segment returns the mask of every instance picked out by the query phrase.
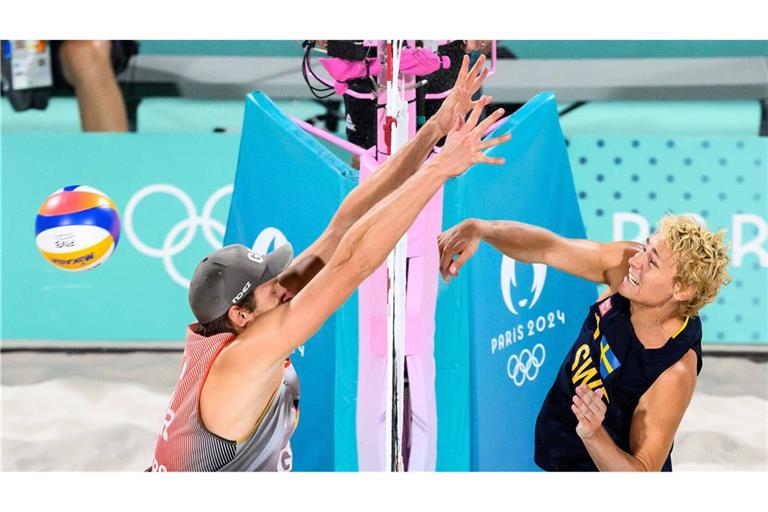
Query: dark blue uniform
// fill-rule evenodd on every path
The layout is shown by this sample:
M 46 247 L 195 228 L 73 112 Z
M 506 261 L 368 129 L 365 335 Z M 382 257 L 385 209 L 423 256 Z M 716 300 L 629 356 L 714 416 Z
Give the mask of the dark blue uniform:
M 609 298 L 592 305 L 576 341 L 566 357 L 542 406 L 537 419 L 535 433 L 535 463 L 546 471 L 597 471 L 596 467 L 575 430 L 578 422 L 570 407 L 577 385 L 586 384 L 594 391 L 602 389 L 607 408 L 603 426 L 616 444 L 629 453 L 629 435 L 632 418 L 639 399 L 663 372 L 692 349 L 697 353 L 697 375 L 702 366 L 701 347 L 701 323 L 698 317 L 686 318 L 680 330 L 661 347 L 656 349 L 645 348 L 635 335 L 630 319 L 630 301 L 618 293 Z M 661 471 L 671 471 L 671 459 L 669 454 Z

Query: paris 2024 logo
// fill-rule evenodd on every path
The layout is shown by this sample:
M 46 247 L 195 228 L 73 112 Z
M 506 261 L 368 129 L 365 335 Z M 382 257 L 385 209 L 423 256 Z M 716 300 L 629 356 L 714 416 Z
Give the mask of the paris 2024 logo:
M 518 262 L 506 256 L 502 256 L 500 271 L 500 283 L 501 293 L 505 306 L 517 323 L 491 339 L 491 355 L 505 353 L 512 350 L 510 347 L 524 340 L 535 343 L 509 355 L 507 359 L 506 369 L 507 377 L 518 387 L 535 380 L 546 359 L 546 348 L 543 343 L 530 338 L 565 323 L 565 315 L 559 310 L 546 312 L 535 316 L 528 312 L 533 310 L 542 297 L 547 277 L 547 266 L 543 264 L 531 264 Z

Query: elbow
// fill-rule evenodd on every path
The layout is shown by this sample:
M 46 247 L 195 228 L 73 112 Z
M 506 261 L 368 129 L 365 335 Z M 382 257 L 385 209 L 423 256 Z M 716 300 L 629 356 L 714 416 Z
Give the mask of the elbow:
M 355 273 L 361 275 L 361 281 L 373 273 L 383 262 L 386 255 L 383 258 L 376 255 L 365 242 L 366 233 L 364 231 L 360 237 L 354 237 L 350 249 L 350 254 L 349 263 Z
M 342 212 L 338 212 L 331 220 L 327 229 L 328 235 L 338 241 L 341 239 L 354 223 L 354 219 L 352 219 L 347 215 Z
M 638 472 L 657 472 L 661 471 L 663 464 L 653 465 L 651 463 L 636 455 L 631 456 L 632 459 L 631 464 L 633 471 Z
M 382 263 L 370 258 L 361 253 L 354 255 L 350 260 L 351 271 L 355 273 L 359 281 L 361 282 L 371 275 L 380 265 Z
M 341 241 L 332 259 L 330 264 L 337 268 L 343 268 L 345 272 L 350 274 L 356 282 L 361 282 L 373 273 L 381 263 L 360 246 L 359 238 L 351 236 L 344 236 Z
M 536 260 L 536 262 L 545 264 L 549 266 L 554 266 L 554 262 L 558 260 L 558 255 L 562 253 L 562 239 L 557 235 L 547 230 L 542 230 L 542 235 L 538 245 L 534 246 L 535 249 L 531 256 Z

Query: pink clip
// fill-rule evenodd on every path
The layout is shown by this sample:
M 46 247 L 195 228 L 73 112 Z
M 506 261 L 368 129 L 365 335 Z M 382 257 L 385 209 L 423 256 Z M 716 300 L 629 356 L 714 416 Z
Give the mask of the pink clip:
M 340 82 L 336 81 L 334 85 L 335 92 L 340 95 L 343 95 L 349 88 L 348 84 L 344 82 Z
M 338 58 L 320 58 L 319 60 L 330 76 L 338 82 L 345 82 L 349 80 L 366 77 L 370 75 L 375 76 L 379 74 L 381 70 L 381 63 L 376 60 L 371 58 L 361 61 L 354 61 Z

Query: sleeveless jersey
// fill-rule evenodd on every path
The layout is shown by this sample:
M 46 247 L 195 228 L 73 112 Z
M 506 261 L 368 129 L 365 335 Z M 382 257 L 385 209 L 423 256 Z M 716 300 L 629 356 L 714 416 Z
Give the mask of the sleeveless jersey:
M 256 424 L 253 432 L 242 440 L 228 440 L 208 431 L 202 422 L 199 412 L 199 402 L 202 386 L 213 362 L 221 350 L 236 337 L 229 332 L 207 337 L 199 336 L 188 325 L 184 353 L 176 385 L 156 445 L 151 471 L 290 471 L 292 467 L 292 456 L 290 440 L 298 421 L 299 384 L 297 376 L 289 359 L 285 362 L 282 382 L 273 396 Z
M 640 398 L 663 372 L 693 348 L 697 356 L 697 375 L 702 366 L 701 345 L 701 323 L 698 317 L 686 318 L 680 330 L 661 347 L 654 349 L 645 348 L 636 336 L 630 320 L 630 301 L 618 293 L 592 305 L 576 341 L 566 357 L 540 410 L 535 426 L 535 463 L 546 471 L 596 471 L 597 469 L 576 430 L 578 422 L 570 408 L 577 385 L 586 384 L 594 391 L 602 389 L 607 406 L 603 426 L 613 440 L 620 448 L 629 453 L 629 435 L 632 417 Z M 671 471 L 671 449 L 661 471 Z

